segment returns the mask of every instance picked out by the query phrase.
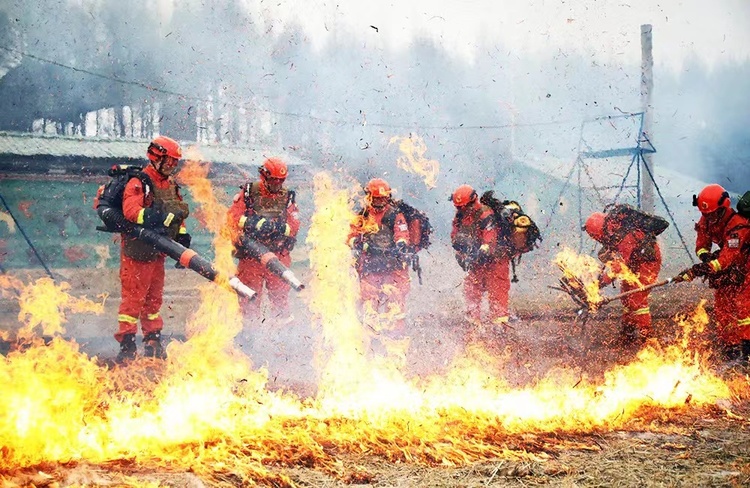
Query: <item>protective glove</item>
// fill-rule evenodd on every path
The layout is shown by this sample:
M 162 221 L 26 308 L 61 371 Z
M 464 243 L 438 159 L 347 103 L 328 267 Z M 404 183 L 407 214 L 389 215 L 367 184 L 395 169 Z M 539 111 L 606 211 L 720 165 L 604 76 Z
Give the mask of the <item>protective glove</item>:
M 294 237 L 286 237 L 283 244 L 283 250 L 285 250 L 291 252 L 296 244 L 296 238 Z
M 159 230 L 163 230 L 170 225 L 175 216 L 174 214 L 165 211 L 163 205 L 155 204 L 144 209 L 143 218 L 143 226 L 149 229 Z
M 691 269 L 692 275 L 696 277 L 701 277 L 706 276 L 710 274 L 711 268 L 708 263 L 700 263 L 692 266 Z
M 678 273 L 673 279 L 674 283 L 679 283 L 693 281 L 694 277 L 691 272 L 691 268 L 688 268 Z
M 192 241 L 191 236 L 189 233 L 181 233 L 176 236 L 174 240 L 179 244 L 186 248 L 190 248 L 191 242 Z
M 698 263 L 680 272 L 677 276 L 675 280 L 680 282 L 691 281 L 697 277 L 707 276 L 710 271 L 710 266 L 706 263 Z
M 256 226 L 256 230 L 265 235 L 274 236 L 282 236 L 286 235 L 286 229 L 288 226 L 280 219 L 276 218 L 274 219 L 261 219 Z
M 257 232 L 256 228 L 261 220 L 265 221 L 265 218 L 258 215 L 252 215 L 247 217 L 244 223 L 243 229 L 246 233 L 250 234 L 254 234 Z M 263 223 L 260 223 L 262 228 Z
M 717 258 L 718 254 L 718 251 L 713 253 L 709 252 L 704 253 L 699 256 L 699 258 L 702 262 L 703 263 L 707 263 Z
M 253 215 L 246 220 L 245 225 L 245 231 L 250 233 L 252 235 L 256 235 L 266 237 L 286 236 L 290 230 L 288 225 L 280 219 L 263 217 L 257 215 Z

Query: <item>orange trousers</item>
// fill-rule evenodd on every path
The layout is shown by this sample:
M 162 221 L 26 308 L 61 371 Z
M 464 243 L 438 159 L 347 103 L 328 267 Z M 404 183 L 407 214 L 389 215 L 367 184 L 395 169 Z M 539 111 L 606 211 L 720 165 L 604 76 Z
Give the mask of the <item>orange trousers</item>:
M 621 298 L 621 302 L 623 306 L 622 324 L 626 327 L 634 327 L 644 336 L 648 336 L 651 332 L 652 319 L 649 304 L 649 300 L 650 291 L 645 291 Z M 641 285 L 645 286 L 656 282 L 661 266 L 661 261 L 650 261 L 640 265 L 636 272 L 639 278 Z M 626 292 L 640 287 L 638 285 L 629 283 L 622 280 L 620 288 L 621 292 Z
M 714 307 L 717 323 L 717 335 L 724 345 L 731 346 L 740 344 L 744 340 L 750 340 L 750 274 L 740 286 L 725 286 L 715 289 L 715 300 Z
M 507 323 L 509 318 L 509 292 L 510 288 L 509 265 L 509 259 L 500 259 L 470 269 L 464 280 L 464 293 L 467 317 L 472 321 L 477 323 L 481 321 L 481 306 L 483 295 L 487 293 L 489 302 L 490 322 L 497 323 Z
M 244 315 L 251 317 L 259 317 L 264 285 L 267 292 L 272 312 L 276 318 L 284 319 L 289 317 L 288 296 L 290 288 L 289 284 L 266 268 L 258 259 L 239 259 L 237 275 L 242 282 L 257 293 L 255 300 L 240 299 L 241 307 Z M 287 252 L 275 254 L 286 268 L 291 266 L 291 255 Z
M 160 309 L 162 305 L 165 273 L 165 259 L 163 255 L 151 262 L 137 261 L 126 256 L 121 251 L 120 270 L 121 292 L 122 301 L 119 308 L 118 317 L 119 330 L 114 336 L 117 341 L 121 342 L 125 334 L 137 334 L 137 322 L 140 320 L 143 335 L 160 331 L 163 327 L 163 320 L 160 314 Z

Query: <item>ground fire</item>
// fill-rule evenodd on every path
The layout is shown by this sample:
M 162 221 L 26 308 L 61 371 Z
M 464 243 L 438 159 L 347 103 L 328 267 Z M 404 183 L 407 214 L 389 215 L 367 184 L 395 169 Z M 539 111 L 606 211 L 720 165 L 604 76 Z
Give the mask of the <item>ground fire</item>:
M 394 463 L 453 467 L 487 459 L 547 459 L 547 448 L 533 436 L 555 435 L 559 444 L 576 444 L 563 436 L 621 429 L 635 420 L 663 418 L 665 414 L 718 408 L 719 415 L 734 415 L 729 406 L 737 391 L 709 368 L 707 357 L 693 340 L 709 319 L 701 302 L 690 316 L 680 318 L 680 339 L 665 346 L 650 342 L 627 364 L 615 365 L 599 379 L 589 379 L 573 370 L 557 370 L 524 387 L 513 386 L 493 372 L 504 357 L 473 343 L 453 358 L 447 373 L 413 378 L 405 373 L 404 343 L 373 354 L 370 343 L 378 338 L 377 331 L 361 326 L 356 308 L 355 277 L 349 267 L 337 265 L 352 259 L 345 241 L 352 214 L 349 191 L 338 189 L 327 174 L 314 177 L 316 210 L 308 237 L 311 273 L 309 308 L 322 339 L 316 352 L 316 394 L 304 397 L 292 391 L 269 389 L 267 370 L 256 366 L 232 342 L 242 327 L 235 294 L 206 283 L 201 289 L 201 304 L 187 325 L 189 340 L 169 344 L 167 362 L 142 358 L 126 368 L 111 369 L 80 351 L 76 342 L 62 339 L 67 313 L 101 313 L 101 303 L 69 296 L 67 287 L 42 280 L 27 284 L 18 279 L 2 278 L 3 296 L 19 300 L 21 328 L 17 340 L 24 343 L 0 361 L 3 400 L 0 405 L 0 478 L 6 487 L 34 483 L 21 475 L 79 463 L 104 467 L 119 474 L 118 483 L 136 486 L 119 463 L 167 472 L 190 472 L 210 483 L 227 486 L 259 483 L 279 486 L 296 484 L 282 469 L 302 465 L 348 482 L 371 481 L 373 474 L 341 462 L 348 456 L 375 456 Z M 210 227 L 220 234 L 223 209 L 204 192 Z M 218 248 L 217 255 L 226 270 L 229 250 Z

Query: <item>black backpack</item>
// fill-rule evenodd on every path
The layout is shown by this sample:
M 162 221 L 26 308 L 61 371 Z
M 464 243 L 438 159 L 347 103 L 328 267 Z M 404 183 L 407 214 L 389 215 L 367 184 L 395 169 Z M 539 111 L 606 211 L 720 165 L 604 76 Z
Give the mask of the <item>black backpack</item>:
M 541 233 L 537 225 L 523 210 L 518 202 L 511 200 L 505 200 L 501 201 L 494 196 L 494 191 L 490 190 L 481 195 L 480 202 L 493 210 L 499 230 L 499 241 L 511 249 L 511 256 L 519 256 L 537 248 L 539 243 L 543 240 Z M 522 238 L 513 238 L 517 234 L 523 233 Z
M 109 181 L 99 187 L 93 206 L 104 223 L 107 231 L 112 232 L 123 232 L 128 223 L 124 218 L 122 207 L 124 190 L 129 180 L 134 177 L 140 179 L 144 187 L 144 194 L 148 196 L 152 187 L 152 183 L 149 177 L 143 172 L 143 168 L 139 166 L 127 165 L 114 165 L 108 171 Z
M 654 237 L 659 235 L 665 231 L 669 226 L 669 222 L 664 218 L 654 215 L 648 213 L 626 204 L 612 204 L 604 208 L 605 218 L 605 228 L 609 225 L 614 229 L 619 225 L 623 232 L 628 232 L 635 229 L 640 230 L 646 234 Z
M 736 207 L 737 213 L 746 218 L 750 219 L 750 191 L 746 191 L 740 198 L 737 203 Z
M 431 244 L 431 236 L 433 228 L 426 214 L 422 211 L 415 208 L 401 200 L 394 200 L 392 203 L 397 211 L 403 214 L 409 228 L 410 240 L 416 251 L 422 250 L 428 248 Z

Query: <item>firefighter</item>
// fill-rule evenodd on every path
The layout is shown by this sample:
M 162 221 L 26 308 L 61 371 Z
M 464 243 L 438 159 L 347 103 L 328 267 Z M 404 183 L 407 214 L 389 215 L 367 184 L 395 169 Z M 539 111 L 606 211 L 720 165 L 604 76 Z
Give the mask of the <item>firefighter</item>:
M 656 282 L 661 266 L 662 259 L 660 248 L 655 235 L 600 212 L 594 212 L 587 219 L 584 228 L 588 235 L 603 246 L 599 253 L 599 259 L 604 263 L 609 265 L 609 271 L 603 271 L 599 279 L 600 287 L 611 284 L 619 275 L 621 279 L 620 291 L 623 293 Z M 652 334 L 652 319 L 648 300 L 650 291 L 644 291 L 622 297 L 621 302 L 623 306 L 621 336 L 624 343 L 640 343 Z M 630 270 L 636 279 L 622 279 L 625 270 Z
M 291 252 L 295 246 L 300 224 L 298 209 L 295 202 L 295 191 L 283 187 L 289 171 L 287 165 L 283 160 L 274 157 L 266 159 L 259 168 L 259 180 L 255 182 L 248 182 L 241 187 L 241 191 L 235 195 L 233 203 L 228 212 L 229 226 L 237 233 L 243 233 L 248 237 L 264 245 L 277 256 L 280 262 L 288 268 L 291 264 Z M 258 259 L 251 256 L 235 242 L 235 254 L 239 259 L 237 277 L 244 283 L 258 293 L 256 300 L 252 301 L 241 299 L 243 314 L 250 317 L 259 317 L 264 284 L 268 295 L 271 310 L 277 323 L 288 324 L 293 320 L 288 304 L 289 284 L 266 268 L 265 264 Z
M 404 214 L 396 209 L 391 199 L 392 189 L 386 181 L 380 178 L 374 178 L 364 187 L 365 195 L 365 207 L 351 224 L 347 243 L 355 251 L 356 261 L 356 268 L 360 281 L 360 298 L 363 311 L 365 324 L 377 331 L 384 329 L 394 338 L 402 337 L 405 331 L 406 301 L 410 288 L 410 277 L 408 272 L 407 261 L 411 252 L 408 225 Z
M 499 231 L 493 210 L 479 201 L 476 191 L 470 185 L 461 185 L 452 194 L 451 199 L 457 211 L 452 223 L 451 240 L 457 261 L 462 268 L 467 273 L 464 279 L 464 294 L 466 306 L 466 319 L 473 326 L 478 327 L 482 326 L 481 313 L 482 296 L 487 292 L 489 304 L 489 324 L 504 331 L 509 321 L 509 301 L 510 279 L 509 269 L 510 251 L 507 246 L 499 244 Z
M 116 359 L 119 364 L 135 358 L 137 349 L 135 339 L 139 319 L 143 335 L 144 356 L 164 359 L 166 355 L 160 339 L 163 322 L 160 312 L 163 296 L 165 272 L 165 255 L 147 243 L 122 234 L 120 273 L 122 299 L 118 315 L 119 329 L 114 338 L 120 343 L 120 351 Z M 163 233 L 186 247 L 190 246 L 191 237 L 186 230 L 184 222 L 189 213 L 188 205 L 183 200 L 178 187 L 172 178 L 182 154 L 179 144 L 167 136 L 158 136 L 148 145 L 147 156 L 150 162 L 142 171 L 143 178 L 134 177 L 129 180 L 124 189 L 122 207 L 124 217 L 132 222 Z
M 698 207 L 701 216 L 695 227 L 696 231 L 696 254 L 702 262 L 680 273 L 684 278 L 707 277 L 710 288 L 714 289 L 715 302 L 714 307 L 717 324 L 717 332 L 725 358 L 730 361 L 738 360 L 747 361 L 750 356 L 750 280 L 748 252 L 750 245 L 750 222 L 732 209 L 729 194 L 723 187 L 717 184 L 709 184 L 693 200 L 693 205 Z M 711 251 L 714 244 L 719 248 L 715 251 Z

